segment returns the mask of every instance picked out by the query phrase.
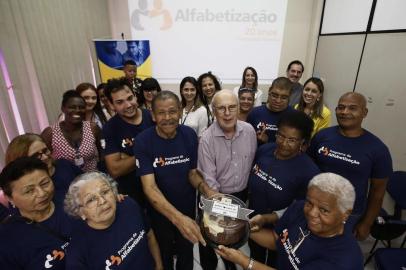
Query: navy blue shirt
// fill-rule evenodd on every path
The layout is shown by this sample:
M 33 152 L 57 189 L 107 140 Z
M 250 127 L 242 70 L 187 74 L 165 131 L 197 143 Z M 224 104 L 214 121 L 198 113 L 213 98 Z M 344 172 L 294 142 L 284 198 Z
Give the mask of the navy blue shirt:
M 274 152 L 276 148 L 276 144 L 272 143 L 267 143 L 258 148 L 249 180 L 250 196 L 250 208 L 254 210 L 256 214 L 260 214 L 269 213 L 286 208 L 296 199 L 304 199 L 309 181 L 320 172 L 318 168 L 307 154 L 300 154 L 288 160 L 279 160 L 275 157 Z
M 154 127 L 150 128 L 138 135 L 135 141 L 136 146 L 135 150 L 135 154 L 139 168 L 136 173 L 140 176 L 154 174 L 156 183 L 159 188 L 167 200 L 177 209 L 184 214 L 193 217 L 195 206 L 195 190 L 190 183 L 188 175 L 191 169 L 197 169 L 197 156 L 198 140 L 195 131 L 187 126 L 181 125 L 177 127 L 176 136 L 172 139 L 166 139 L 159 137 Z
M 100 230 L 93 229 L 83 222 L 74 233 L 72 237 L 71 243 L 68 248 L 66 263 L 66 269 L 75 270 L 79 270 L 84 269 L 88 270 L 95 269 L 124 269 L 154 269 L 154 262 L 148 246 L 148 239 L 147 234 L 150 229 L 143 216 L 141 208 L 131 198 L 127 198 L 122 202 L 117 204 L 115 220 L 109 228 Z
M 130 156 L 134 156 L 134 140 L 137 135 L 144 130 L 154 125 L 150 112 L 147 110 L 142 109 L 142 122 L 138 125 L 131 124 L 126 122 L 117 114 L 110 119 L 103 127 L 103 138 L 105 142 L 104 155 L 107 155 L 115 153 L 124 153 Z M 128 174 L 115 179 L 118 183 L 119 192 L 130 195 L 140 203 L 142 203 L 142 187 L 139 178 L 136 177 L 135 167 L 134 170 Z
M 55 172 L 51 177 L 53 181 L 55 187 L 54 202 L 58 205 L 62 206 L 67 191 L 72 181 L 79 175 L 83 173 L 81 169 L 73 164 L 73 163 L 67 160 L 63 159 L 55 160 Z
M 300 269 L 323 270 L 327 269 L 332 270 L 363 270 L 363 256 L 356 240 L 352 234 L 344 234 L 331 237 L 320 237 L 313 234 L 308 230 L 307 223 L 303 211 L 304 205 L 304 201 L 297 201 L 291 205 L 278 222 L 275 231 L 280 237 L 277 241 L 278 261 L 278 265 L 277 269 Z
M 323 172 L 330 172 L 338 174 L 346 178 L 353 184 L 356 194 L 356 198 L 354 206 L 353 214 L 362 214 L 366 208 L 367 200 L 367 194 L 369 183 L 369 179 L 374 178 L 381 179 L 389 177 L 392 172 L 392 160 L 388 149 L 382 141 L 371 133 L 365 130 L 363 135 L 353 138 L 342 136 L 337 125 L 322 130 L 315 135 L 308 150 L 309 154 Z
M 15 219 L 0 226 L 0 269 L 11 269 L 15 270 L 20 269 L 34 270 L 45 269 L 65 269 L 65 250 L 69 243 L 47 231 L 32 224 L 28 224 L 20 219 Z M 54 232 L 68 239 L 72 232 L 76 221 L 67 216 L 61 208 L 56 207 L 54 213 L 46 220 L 39 223 L 43 226 L 45 226 Z
M 268 109 L 266 104 L 258 107 L 254 107 L 250 113 L 248 114 L 247 121 L 249 123 L 253 126 L 256 132 L 259 130 L 266 129 L 266 133 L 268 137 L 268 142 L 275 142 L 275 135 L 278 129 L 277 126 L 279 120 L 283 114 L 283 113 L 288 112 L 294 110 L 290 107 L 287 107 L 284 111 L 278 112 L 273 112 Z

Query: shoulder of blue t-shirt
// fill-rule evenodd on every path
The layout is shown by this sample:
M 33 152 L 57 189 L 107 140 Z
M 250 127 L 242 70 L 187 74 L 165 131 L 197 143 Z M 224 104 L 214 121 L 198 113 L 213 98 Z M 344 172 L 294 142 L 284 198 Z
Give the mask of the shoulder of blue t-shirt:
M 324 141 L 322 140 L 327 139 L 333 136 L 339 136 L 343 137 L 344 140 L 345 138 L 344 136 L 340 134 L 338 125 L 335 126 L 329 127 L 321 130 L 317 133 L 316 133 L 311 142 L 311 145 L 317 144 L 320 141 Z M 370 143 L 370 147 L 379 147 L 383 146 L 387 148 L 387 147 L 380 138 L 375 135 L 367 130 L 365 128 L 364 130 L 364 134 L 358 137 L 352 139 L 357 139 L 365 141 L 369 143 Z
M 153 136 L 157 136 L 156 129 L 155 131 L 155 126 L 151 126 L 153 127 L 150 127 L 141 132 L 136 138 L 136 140 L 141 141 L 148 140 L 148 138 L 153 138 Z M 188 126 L 184 125 L 179 125 L 177 128 L 177 132 L 182 135 L 190 136 L 198 138 L 194 130 Z
M 127 124 L 121 117 L 120 115 L 116 114 L 105 123 L 103 127 L 103 133 L 113 132 L 117 130 L 123 123 Z M 142 112 L 142 120 L 141 124 L 149 126 L 153 126 L 154 124 L 151 113 L 148 110 L 140 108 Z
M 82 174 L 83 172 L 78 166 L 74 165 L 74 163 L 68 160 L 64 159 L 58 159 L 56 160 L 55 161 L 55 172 L 56 172 L 62 169 L 62 170 L 66 170 L 68 169 L 73 172 L 73 174 L 77 176 L 78 175 Z
M 255 119 L 252 119 L 252 118 L 262 114 L 265 112 L 271 112 L 267 107 L 267 105 L 266 104 L 256 107 L 255 106 L 249 114 L 248 114 L 247 118 L 247 122 L 249 122 Z M 280 112 L 276 112 L 278 113 L 282 113 L 289 112 L 295 110 L 290 106 L 289 105 L 286 109 Z

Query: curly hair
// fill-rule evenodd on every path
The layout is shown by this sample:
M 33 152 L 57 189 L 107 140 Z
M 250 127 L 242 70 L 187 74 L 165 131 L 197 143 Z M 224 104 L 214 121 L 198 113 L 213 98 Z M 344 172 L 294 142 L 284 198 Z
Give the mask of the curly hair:
M 64 200 L 64 209 L 67 214 L 74 217 L 79 218 L 81 204 L 79 196 L 81 188 L 87 181 L 99 180 L 103 181 L 111 188 L 115 195 L 119 194 L 118 193 L 117 186 L 117 182 L 113 180 L 110 176 L 104 173 L 95 171 L 93 172 L 89 172 L 78 176 L 74 180 L 70 185 Z

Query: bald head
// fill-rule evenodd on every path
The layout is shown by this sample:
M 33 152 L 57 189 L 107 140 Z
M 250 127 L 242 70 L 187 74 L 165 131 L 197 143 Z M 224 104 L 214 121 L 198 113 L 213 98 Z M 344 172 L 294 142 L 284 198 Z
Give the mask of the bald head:
M 366 107 L 366 98 L 362 94 L 353 92 L 349 92 L 342 95 L 339 100 L 336 109 L 336 113 L 337 121 L 341 130 L 346 132 L 346 134 L 351 134 L 355 136 L 362 134 L 362 123 L 363 119 L 367 116 L 368 111 Z
M 238 100 L 236 95 L 230 90 L 225 89 L 220 91 L 215 94 L 212 101 L 213 111 L 216 118 L 218 124 L 224 133 L 227 138 L 232 138 L 235 132 L 237 123 L 238 107 Z
M 220 103 L 224 101 L 231 102 L 238 104 L 238 100 L 237 97 L 231 90 L 227 89 L 225 89 L 218 91 L 213 97 L 212 102 L 213 106 L 215 106 L 216 107 L 218 103 Z
M 357 103 L 360 107 L 365 108 L 367 103 L 365 96 L 359 93 L 355 92 L 347 92 L 340 97 L 339 102 L 343 100 L 344 99 L 350 99 Z

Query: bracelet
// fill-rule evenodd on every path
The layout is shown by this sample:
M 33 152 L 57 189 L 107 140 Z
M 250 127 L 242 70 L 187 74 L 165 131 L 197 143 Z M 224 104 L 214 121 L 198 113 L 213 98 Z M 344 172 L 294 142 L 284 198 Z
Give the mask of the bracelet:
M 253 269 L 254 259 L 252 258 L 250 258 L 249 263 L 247 269 L 248 270 L 252 270 Z

